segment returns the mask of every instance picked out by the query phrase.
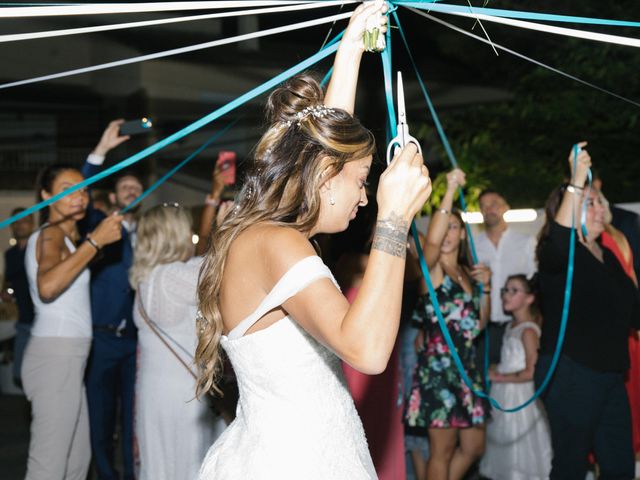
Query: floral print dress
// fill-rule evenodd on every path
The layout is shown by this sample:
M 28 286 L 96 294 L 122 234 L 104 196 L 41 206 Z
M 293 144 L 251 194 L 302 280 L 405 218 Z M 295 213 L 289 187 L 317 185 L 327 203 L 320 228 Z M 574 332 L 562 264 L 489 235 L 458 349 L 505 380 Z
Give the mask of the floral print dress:
M 407 401 L 405 416 L 405 423 L 409 431 L 419 432 L 429 428 L 467 428 L 483 424 L 489 409 L 486 401 L 472 394 L 462 379 L 454 363 L 453 358 L 442 334 L 435 312 L 428 295 L 424 295 L 419 300 L 414 313 L 414 319 L 425 332 L 425 341 L 418 353 L 418 361 L 414 372 L 411 392 Z M 472 295 L 465 292 L 461 286 L 445 276 L 443 282 L 436 290 L 437 298 L 450 335 L 466 371 L 476 390 L 482 390 L 482 378 L 479 370 L 476 366 L 476 351 L 473 340 L 480 334 L 479 303 L 479 296 L 476 292 Z

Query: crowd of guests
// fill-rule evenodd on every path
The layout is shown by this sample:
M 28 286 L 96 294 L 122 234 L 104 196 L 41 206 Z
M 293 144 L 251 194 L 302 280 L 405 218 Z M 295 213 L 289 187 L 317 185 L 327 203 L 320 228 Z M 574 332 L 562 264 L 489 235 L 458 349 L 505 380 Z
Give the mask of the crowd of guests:
M 174 204 L 155 207 L 141 216 L 137 205 L 124 214 L 119 214 L 143 193 L 143 183 L 133 171 L 116 176 L 110 193 L 95 195 L 83 188 L 43 209 L 38 228 L 31 214 L 12 224 L 12 233 L 17 243 L 5 253 L 5 286 L 10 286 L 19 311 L 14 348 L 14 382 L 22 387 L 32 406 L 31 432 L 26 479 L 86 479 L 92 458 L 97 479 L 193 478 L 207 449 L 224 428 L 221 409 L 206 401 L 193 401 L 196 381 L 191 370 L 195 345 L 195 286 L 200 261 L 191 258 L 201 253 L 220 201 L 226 173 L 215 170 L 202 214 L 201 242 L 194 246 L 191 217 L 187 210 Z M 122 120 L 112 121 L 80 170 L 68 165 L 53 165 L 40 173 L 37 188 L 39 199 L 47 199 L 99 172 L 108 152 L 129 138 L 118 133 Z M 120 445 L 122 472 L 117 471 L 115 449 Z M 172 355 L 181 354 L 184 366 Z M 150 317 L 140 315 L 147 307 Z M 139 289 L 138 310 L 134 302 Z
M 475 463 L 483 477 L 495 479 L 546 479 L 554 472 L 554 478 L 577 478 L 597 461 L 602 478 L 632 478 L 634 452 L 639 451 L 638 339 L 634 329 L 639 327 L 637 280 L 632 245 L 637 245 L 637 224 L 628 221 L 625 234 L 613 226 L 614 218 L 598 182 L 591 190 L 585 184 L 590 159 L 583 149 L 569 182 L 553 191 L 546 206 L 546 222 L 538 239 L 510 230 L 503 216 L 510 206 L 498 192 L 486 189 L 479 198 L 485 229 L 474 241 L 480 263 L 473 266 L 467 229 L 454 203 L 454 193 L 466 184 L 464 173 L 456 168 L 447 175 L 447 189 L 421 241 L 442 316 L 475 391 L 485 391 L 483 329 L 489 329 L 491 396 L 507 409 L 523 404 L 543 382 L 556 346 L 564 296 L 571 216 L 581 217 L 573 198 L 587 195 L 586 236 L 578 234 L 573 290 L 565 342 L 556 371 L 541 398 L 517 412 L 504 413 L 470 390 L 456 368 L 419 269 L 413 239 L 409 239 L 401 334 L 387 369 L 381 376 L 364 376 L 344 363 L 346 377 L 366 431 L 379 478 L 404 478 L 406 451 L 411 455 L 410 469 L 417 479 L 462 478 Z M 14 349 L 14 377 L 31 401 L 33 415 L 27 479 L 86 478 L 92 456 L 98 479 L 120 478 L 114 467 L 114 433 L 118 422 L 124 478 L 193 478 L 209 446 L 222 432 L 233 414 L 213 402 L 193 401 L 196 374 L 192 369 L 196 343 L 196 288 L 204 242 L 193 244 L 190 212 L 176 204 L 157 205 L 140 216 L 136 207 L 123 216 L 117 213 L 143 194 L 143 183 L 130 172 L 117 178 L 106 205 L 95 209 L 89 192 L 81 189 L 44 210 L 39 229 L 30 215 L 11 225 L 16 244 L 5 253 L 5 282 L 12 287 L 19 312 Z M 44 200 L 98 172 L 107 152 L 127 139 L 118 134 L 119 120 L 111 123 L 81 171 L 67 166 L 54 166 L 41 173 L 37 192 Z M 346 298 L 355 298 L 367 263 L 372 231 L 365 215 L 335 266 Z M 200 233 L 204 240 L 217 212 L 224 183 L 217 170 L 203 211 Z M 223 203 L 218 214 L 223 216 L 231 206 Z
M 485 339 L 481 331 L 486 325 L 490 339 L 490 394 L 503 409 L 513 409 L 528 401 L 545 380 L 558 339 L 565 293 L 572 214 L 579 229 L 584 198 L 586 234 L 577 232 L 573 286 L 566 334 L 556 370 L 539 399 L 514 413 L 491 407 L 484 397 L 475 395 L 463 381 L 441 331 L 431 298 L 423 283 L 412 310 L 412 319 L 399 337 L 405 375 L 404 403 L 395 407 L 404 413 L 406 449 L 410 450 L 415 479 L 464 478 L 473 464 L 485 478 L 508 479 L 584 478 L 591 465 L 598 464 L 599 478 L 635 478 L 635 455 L 639 453 L 640 391 L 638 384 L 640 361 L 637 330 L 640 326 L 640 305 L 631 244 L 639 244 L 640 222 L 625 215 L 619 231 L 598 180 L 590 189 L 586 179 L 591 160 L 586 150 L 580 150 L 575 169 L 570 156 L 570 181 L 553 190 L 547 202 L 545 223 L 537 238 L 514 232 L 503 218 L 510 206 L 498 192 L 486 189 L 478 198 L 486 229 L 474 239 L 479 262 L 475 267 L 470 261 L 470 244 L 461 217 L 452 206 L 453 191 L 464 184 L 464 173 L 455 169 L 447 175 L 447 193 L 434 209 L 426 236 L 421 241 L 442 317 L 474 390 L 487 393 L 483 371 Z M 416 272 L 416 253 L 408 255 L 407 272 Z M 405 283 L 411 292 L 415 273 L 409 273 Z M 398 470 L 381 478 L 400 478 L 405 472 Z M 363 416 L 372 414 L 365 408 L 370 399 L 358 406 Z M 373 458 L 377 465 L 385 465 L 385 458 Z M 409 239 L 408 252 L 414 250 Z
M 637 331 L 640 327 L 640 298 L 637 285 L 638 222 L 618 225 L 599 184 L 587 184 L 590 156 L 584 148 L 569 157 L 569 180 L 552 192 L 546 205 L 546 221 L 537 239 L 513 231 L 503 217 L 510 206 L 498 191 L 484 190 L 479 199 L 485 230 L 474 239 L 479 263 L 472 262 L 469 233 L 453 198 L 466 181 L 464 172 L 456 168 L 447 174 L 447 191 L 430 218 L 428 230 L 420 239 L 436 298 L 431 297 L 421 276 L 416 246 L 408 237 L 400 333 L 387 368 L 378 376 L 365 375 L 344 362 L 345 376 L 363 423 L 377 475 L 386 480 L 406 477 L 405 452 L 410 453 L 412 471 L 417 480 L 461 479 L 473 468 L 493 480 L 584 478 L 590 462 L 598 465 L 601 478 L 634 478 L 634 454 L 640 451 L 640 360 Z M 33 405 L 27 480 L 86 479 L 92 457 L 98 479 L 194 479 L 207 450 L 233 417 L 233 408 L 217 399 L 194 399 L 198 377 L 193 364 L 198 341 L 196 292 L 209 230 L 235 207 L 220 201 L 226 174 L 216 169 L 198 228 L 200 242 L 192 243 L 193 221 L 187 209 L 175 204 L 156 205 L 141 214 L 138 206 L 126 210 L 144 191 L 143 182 L 132 172 L 120 175 L 98 209 L 89 190 L 80 189 L 45 208 L 38 229 L 30 215 L 12 225 L 16 245 L 6 253 L 5 281 L 12 285 L 20 313 L 14 350 L 15 378 Z M 42 171 L 37 188 L 41 200 L 51 198 L 99 171 L 109 151 L 128 139 L 118 133 L 121 121 L 111 122 L 81 170 L 59 164 Z M 334 270 L 347 300 L 354 303 L 363 285 L 370 256 L 374 215 L 364 215 L 364 223 L 354 226 Z M 572 228 L 582 216 L 585 229 L 577 229 L 573 281 L 563 347 L 555 371 L 540 398 L 516 412 L 502 412 L 477 392 L 488 392 L 506 410 L 525 403 L 545 381 L 559 339 Z M 459 373 L 446 337 L 450 336 L 471 386 Z M 123 473 L 115 471 L 115 431 L 119 433 Z M 439 317 L 445 322 L 447 336 L 440 328 Z M 482 331 L 490 337 L 487 352 Z
M 475 395 L 462 379 L 440 328 L 432 300 L 421 277 L 413 239 L 409 238 L 402 321 L 396 355 L 385 372 L 377 378 L 361 375 L 345 364 L 345 374 L 364 424 L 379 478 L 403 478 L 408 473 L 420 480 L 463 478 L 474 470 L 483 477 L 498 480 L 564 478 L 582 478 L 597 463 L 600 478 L 635 478 L 635 458 L 640 451 L 640 360 L 639 349 L 640 305 L 632 245 L 640 246 L 640 218 L 621 209 L 623 221 L 615 220 L 598 179 L 590 189 L 585 179 L 592 160 L 585 149 L 579 153 L 575 170 L 570 157 L 570 180 L 551 192 L 546 207 L 546 221 L 537 238 L 514 231 L 503 218 L 510 206 L 499 192 L 488 189 L 480 193 L 479 202 L 485 229 L 474 238 L 479 264 L 472 265 L 470 243 L 460 213 L 453 206 L 454 192 L 465 183 L 464 172 L 455 169 L 447 175 L 447 190 L 440 204 L 435 206 L 427 232 L 421 241 L 442 316 L 474 390 L 489 393 L 502 408 L 493 408 L 485 398 Z M 581 207 L 586 196 L 585 234 L 577 233 L 573 286 L 566 335 L 556 371 L 540 398 L 518 411 L 504 412 L 526 403 L 545 380 L 557 343 L 565 293 L 572 214 L 580 230 Z M 371 224 L 358 225 L 365 234 L 339 237 L 349 253 L 335 262 L 339 280 L 347 296 L 361 284 L 371 240 Z M 411 459 L 407 473 L 404 462 L 398 461 L 398 445 L 403 445 Z M 490 337 L 489 369 L 484 376 L 485 333 Z M 403 374 L 404 394 L 399 390 L 396 360 L 400 360 Z M 394 428 L 398 415 L 404 420 L 404 432 Z M 381 419 L 381 405 L 390 413 Z

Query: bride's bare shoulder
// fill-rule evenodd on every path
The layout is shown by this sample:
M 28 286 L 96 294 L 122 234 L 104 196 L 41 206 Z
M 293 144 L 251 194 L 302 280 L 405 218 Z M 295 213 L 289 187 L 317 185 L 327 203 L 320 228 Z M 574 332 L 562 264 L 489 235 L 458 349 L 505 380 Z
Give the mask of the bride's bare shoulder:
M 291 227 L 268 223 L 262 223 L 250 226 L 235 239 L 229 251 L 229 259 L 232 263 L 236 259 L 243 258 L 243 263 L 249 262 L 264 272 L 270 277 L 278 278 L 298 261 L 306 257 L 316 255 L 314 248 L 306 235 Z

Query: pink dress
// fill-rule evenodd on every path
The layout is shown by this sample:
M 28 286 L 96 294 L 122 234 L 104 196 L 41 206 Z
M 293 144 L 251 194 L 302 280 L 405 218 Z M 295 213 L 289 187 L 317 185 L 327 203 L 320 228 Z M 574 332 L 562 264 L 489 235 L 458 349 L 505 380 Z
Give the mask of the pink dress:
M 406 478 L 403 423 L 403 401 L 401 385 L 402 377 L 399 364 L 398 344 L 397 341 L 388 365 L 385 371 L 379 375 L 364 375 L 343 362 L 342 364 L 346 379 L 359 415 L 362 421 L 373 462 L 380 480 L 401 480 Z M 355 299 L 358 289 L 350 288 L 345 291 L 345 295 L 350 304 Z

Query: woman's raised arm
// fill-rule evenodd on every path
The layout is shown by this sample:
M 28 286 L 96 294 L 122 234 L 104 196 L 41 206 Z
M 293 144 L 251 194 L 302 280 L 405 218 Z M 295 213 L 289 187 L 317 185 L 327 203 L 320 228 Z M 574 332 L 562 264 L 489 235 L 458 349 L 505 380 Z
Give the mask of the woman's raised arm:
M 353 367 L 365 373 L 373 374 L 380 373 L 385 369 L 394 346 L 399 325 L 407 244 L 407 232 L 412 218 L 427 200 L 432 190 L 427 170 L 414 145 L 408 145 L 391 163 L 381 177 L 377 197 L 379 208 L 372 248 L 362 284 L 354 303 L 349 305 L 338 289 L 327 279 L 317 281 L 284 303 L 283 307 L 312 335 Z M 275 248 L 268 254 L 273 263 L 269 266 L 275 282 L 296 260 L 314 253 L 308 242 L 304 242 L 303 235 L 286 228 L 290 237 L 286 242 L 274 241 Z M 283 243 L 291 245 L 282 249 Z
M 386 24 L 387 20 L 384 14 L 387 8 L 385 2 L 378 0 L 363 3 L 354 11 L 336 54 L 333 72 L 325 96 L 325 105 L 330 107 L 343 109 L 352 114 L 354 110 L 357 82 L 361 58 L 364 51 L 363 36 L 366 26 L 367 19 L 372 16 L 378 16 L 381 27 L 381 33 L 386 32 Z
M 44 228 L 40 234 L 37 244 L 36 257 L 38 262 L 37 283 L 38 291 L 42 301 L 49 302 L 54 300 L 69 287 L 69 286 L 95 256 L 97 252 L 96 245 L 100 248 L 121 238 L 121 226 L 122 216 L 112 215 L 105 218 L 89 236 L 90 240 L 84 242 L 71 254 L 65 257 L 63 253 L 65 249 L 65 236 L 62 229 L 52 226 Z
M 574 149 L 572 149 L 568 159 L 571 175 L 571 183 L 565 191 L 563 196 L 562 201 L 555 218 L 555 221 L 562 226 L 570 228 L 572 225 L 572 213 L 578 223 L 580 216 L 580 210 L 581 202 L 584 192 L 584 187 L 587 177 L 588 171 L 591 166 L 591 158 L 586 150 L 583 149 L 588 143 L 583 141 L 578 144 L 579 150 L 574 168 Z
M 449 220 L 453 205 L 453 200 L 457 187 L 465 185 L 466 181 L 465 175 L 463 171 L 459 169 L 455 169 L 447 174 L 447 190 L 437 210 L 433 213 L 424 245 L 424 250 L 425 260 L 429 269 L 433 269 L 439 259 L 441 247 L 448 230 Z

